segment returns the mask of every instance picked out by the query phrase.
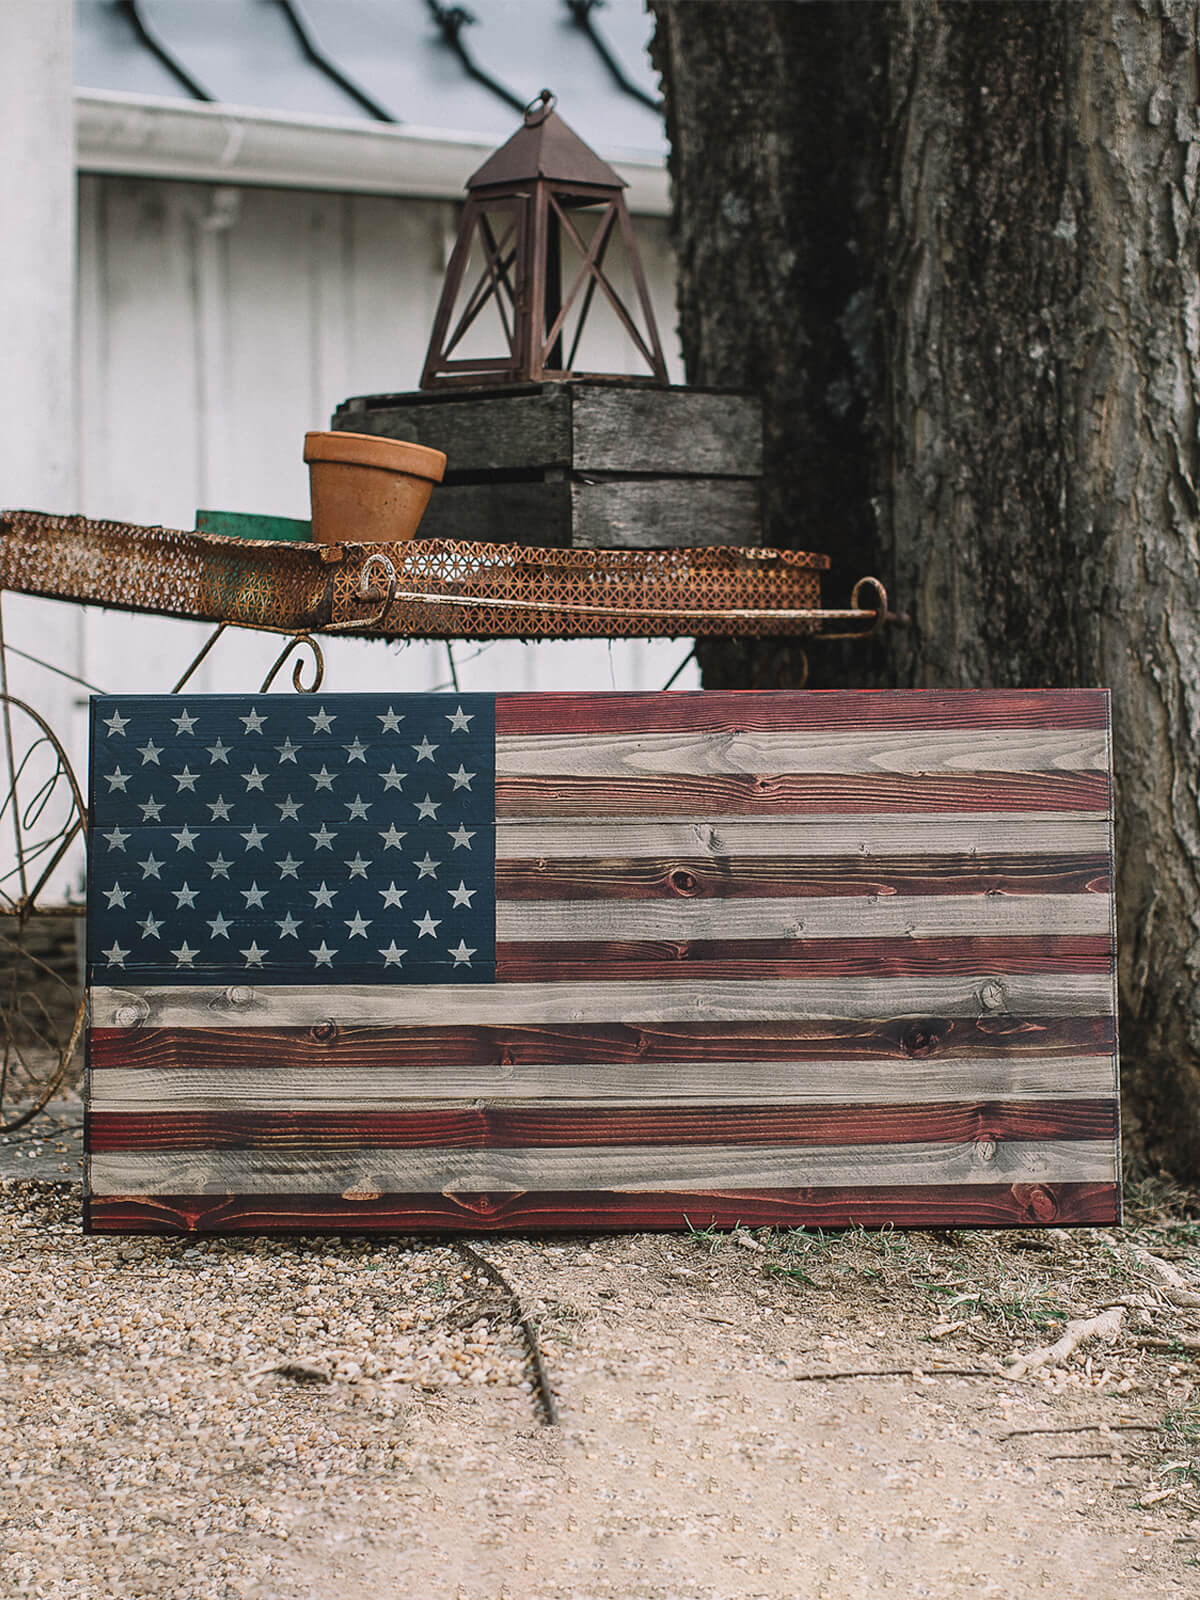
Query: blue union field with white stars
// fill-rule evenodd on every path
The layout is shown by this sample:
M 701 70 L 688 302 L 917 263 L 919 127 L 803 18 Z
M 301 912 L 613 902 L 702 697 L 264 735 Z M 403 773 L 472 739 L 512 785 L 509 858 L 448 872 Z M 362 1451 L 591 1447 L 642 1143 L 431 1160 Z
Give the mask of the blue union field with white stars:
M 265 984 L 492 982 L 495 969 L 494 801 L 494 705 L 491 696 L 401 695 L 95 697 L 92 704 L 88 949 L 93 984 L 261 983 Z

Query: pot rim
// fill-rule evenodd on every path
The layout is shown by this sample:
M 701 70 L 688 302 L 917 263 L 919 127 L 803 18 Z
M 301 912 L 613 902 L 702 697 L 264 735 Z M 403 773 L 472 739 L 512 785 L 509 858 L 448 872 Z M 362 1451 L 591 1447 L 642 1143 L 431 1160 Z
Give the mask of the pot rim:
M 332 463 L 406 473 L 441 483 L 448 459 L 442 451 L 410 442 L 351 432 L 310 431 L 305 434 L 303 458 L 308 463 Z

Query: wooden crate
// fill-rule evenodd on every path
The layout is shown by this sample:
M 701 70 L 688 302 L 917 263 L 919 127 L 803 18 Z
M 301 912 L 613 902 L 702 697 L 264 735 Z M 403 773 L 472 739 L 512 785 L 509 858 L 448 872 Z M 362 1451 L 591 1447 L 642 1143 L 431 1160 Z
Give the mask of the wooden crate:
M 530 384 L 512 389 L 378 395 L 347 400 L 333 414 L 333 429 L 413 441 L 446 452 L 448 470 L 421 523 L 420 536 L 574 547 L 651 547 L 761 543 L 762 420 L 760 400 L 742 393 L 629 383 L 570 382 Z
M 94 701 L 89 912 L 90 992 L 86 1221 L 96 1231 L 476 1230 L 734 1225 L 1110 1224 L 1120 1215 L 1108 706 L 1104 692 L 123 697 Z

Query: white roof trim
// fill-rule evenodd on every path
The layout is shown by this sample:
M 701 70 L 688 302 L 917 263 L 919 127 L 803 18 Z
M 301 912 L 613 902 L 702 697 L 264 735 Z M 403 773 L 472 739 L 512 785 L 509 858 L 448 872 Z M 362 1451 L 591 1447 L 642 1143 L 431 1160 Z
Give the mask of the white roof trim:
M 108 91 L 80 90 L 76 92 L 76 158 L 78 171 L 212 182 L 449 199 L 463 199 L 466 180 L 497 146 L 494 137 L 334 118 L 289 114 Z M 606 148 L 600 152 L 628 183 L 626 202 L 635 214 L 666 216 L 670 210 L 666 163 L 646 153 Z

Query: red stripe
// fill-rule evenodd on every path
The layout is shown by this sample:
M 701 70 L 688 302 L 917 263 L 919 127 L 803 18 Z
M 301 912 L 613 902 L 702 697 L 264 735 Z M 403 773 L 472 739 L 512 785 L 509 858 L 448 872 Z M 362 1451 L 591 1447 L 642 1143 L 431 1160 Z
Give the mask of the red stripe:
M 495 707 L 497 736 L 575 733 L 786 730 L 937 729 L 1103 729 L 1109 725 L 1109 696 L 1106 690 L 905 691 L 707 691 L 691 693 L 555 693 L 499 695 Z
M 598 1231 L 750 1226 L 813 1227 L 1086 1226 L 1110 1225 L 1121 1222 L 1120 1190 L 1115 1184 L 981 1185 L 759 1190 L 710 1193 L 543 1192 L 532 1194 L 383 1195 L 351 1201 L 337 1195 L 89 1197 L 85 1200 L 85 1229 L 94 1232 L 310 1232 L 341 1233 L 437 1231 Z
M 283 1072 L 324 1067 L 426 1069 L 435 1074 L 439 1066 L 594 1064 L 682 1064 L 705 1061 L 928 1060 L 934 1062 L 1010 1056 L 1016 1061 L 1085 1055 L 1112 1056 L 1116 1029 L 1112 1018 L 911 1018 L 848 1021 L 823 1020 L 765 1023 L 676 1022 L 639 1024 L 397 1028 L 340 1025 L 287 1029 L 91 1029 L 87 1038 L 90 1068 L 185 1069 L 220 1072 L 224 1069 L 249 1068 Z
M 1107 973 L 1112 969 L 1113 947 L 1109 936 L 1020 936 L 988 938 L 967 936 L 938 938 L 837 938 L 810 940 L 769 939 L 668 941 L 527 941 L 498 943 L 496 950 L 497 979 L 501 982 L 565 982 L 694 979 L 746 982 L 819 978 L 936 975 L 989 976 L 1046 973 Z
M 286 1108 L 271 1111 L 174 1112 L 169 1109 L 125 1113 L 93 1112 L 87 1127 L 88 1151 L 229 1149 L 306 1151 L 434 1148 L 483 1149 L 722 1145 L 829 1147 L 936 1142 L 970 1145 L 981 1141 L 1110 1140 L 1116 1136 L 1116 1104 L 1104 1099 L 1061 1099 L 1030 1102 L 728 1107 L 508 1107 L 499 1105 L 405 1112 L 378 1111 L 347 1113 Z
M 700 820 L 723 816 L 770 816 L 778 820 L 789 815 L 1078 811 L 1107 814 L 1110 800 L 1109 777 L 1103 772 L 978 773 L 945 777 L 918 774 L 848 775 L 680 775 L 632 780 L 613 778 L 597 779 L 554 774 L 524 777 L 496 776 L 496 818 L 586 817 L 598 820 L 632 816 L 669 816 Z

